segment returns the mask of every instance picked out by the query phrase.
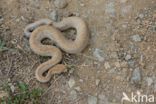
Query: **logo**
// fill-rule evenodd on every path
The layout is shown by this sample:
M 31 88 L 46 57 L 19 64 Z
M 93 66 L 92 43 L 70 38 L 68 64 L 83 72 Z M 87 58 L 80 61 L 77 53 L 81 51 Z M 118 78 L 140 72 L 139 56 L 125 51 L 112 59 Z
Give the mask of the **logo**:
M 130 96 L 129 96 L 124 92 L 123 91 L 123 96 L 121 100 L 122 104 L 124 103 L 124 101 L 132 102 L 135 103 L 139 103 L 139 102 L 143 103 L 144 102 L 149 103 L 154 102 L 155 98 L 154 95 L 148 95 L 140 94 L 142 93 L 138 91 L 135 93 L 132 92 Z

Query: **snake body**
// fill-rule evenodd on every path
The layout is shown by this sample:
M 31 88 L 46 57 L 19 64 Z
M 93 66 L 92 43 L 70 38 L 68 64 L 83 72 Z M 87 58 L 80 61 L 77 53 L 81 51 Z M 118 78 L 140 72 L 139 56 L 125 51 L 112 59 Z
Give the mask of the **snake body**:
M 87 25 L 86 24 L 81 18 L 77 17 L 67 17 L 69 18 L 65 18 L 60 22 L 55 23 L 47 19 L 39 21 L 38 21 L 35 23 L 28 25 L 25 29 L 25 36 L 30 37 L 29 41 L 31 49 L 36 53 L 43 56 L 51 56 L 52 58 L 46 62 L 45 62 L 38 66 L 35 73 L 37 80 L 44 83 L 44 82 L 48 82 L 51 78 L 52 75 L 56 73 L 60 73 L 64 71 L 65 71 L 66 67 L 62 64 L 58 64 L 62 59 L 62 53 L 59 48 L 68 53 L 73 54 L 79 53 L 87 46 L 89 38 L 88 29 Z M 75 28 L 77 32 L 77 33 L 76 37 L 74 41 L 68 39 L 60 32 L 62 31 L 70 28 Z M 44 38 L 48 38 L 52 40 L 52 41 L 56 46 L 47 45 L 43 45 L 41 42 Z M 45 76 L 43 75 L 46 71 L 47 73 Z

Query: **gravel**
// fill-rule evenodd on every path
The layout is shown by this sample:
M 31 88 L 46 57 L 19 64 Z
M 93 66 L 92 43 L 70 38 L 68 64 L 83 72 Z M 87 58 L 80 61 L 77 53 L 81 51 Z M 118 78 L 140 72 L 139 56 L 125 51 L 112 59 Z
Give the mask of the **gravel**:
M 126 62 L 127 61 L 131 59 L 131 55 L 127 54 L 125 57 Z
M 68 4 L 66 0 L 54 0 L 54 4 L 57 8 L 61 9 L 65 8 Z
M 141 42 L 142 41 L 142 37 L 140 35 L 136 34 L 136 35 L 131 36 L 132 41 L 137 42 Z
M 110 16 L 115 17 L 115 11 L 116 13 L 115 8 L 115 3 L 112 1 L 110 2 L 106 5 L 105 12 L 109 14 Z
M 73 89 L 70 93 L 70 99 L 72 100 L 76 100 L 77 98 L 77 92 L 74 90 Z
M 153 82 L 153 79 L 151 77 L 147 77 L 146 80 L 148 86 L 151 86 Z
M 106 69 L 110 69 L 111 68 L 109 63 L 107 62 L 106 61 L 104 65 Z
M 93 56 L 97 58 L 100 62 L 103 62 L 104 61 L 103 52 L 103 51 L 97 48 L 96 48 L 94 52 L 93 51 Z
M 75 80 L 72 78 L 70 78 L 68 82 L 69 87 L 72 88 L 75 84 Z
M 100 79 L 96 79 L 96 86 L 98 86 L 100 82 Z
M 139 68 L 135 68 L 132 73 L 131 80 L 132 83 L 136 84 L 140 84 L 141 80 L 141 70 Z
M 88 104 L 97 104 L 97 97 L 93 96 L 88 96 Z
M 49 16 L 52 20 L 56 22 L 57 20 L 58 22 L 58 16 L 59 18 L 58 13 L 58 11 L 57 10 L 53 10 L 50 14 Z

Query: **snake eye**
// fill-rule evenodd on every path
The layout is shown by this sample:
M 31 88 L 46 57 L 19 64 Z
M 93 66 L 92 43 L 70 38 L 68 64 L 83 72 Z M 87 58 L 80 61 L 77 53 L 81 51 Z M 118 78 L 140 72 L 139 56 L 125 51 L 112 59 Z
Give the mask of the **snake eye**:
M 32 28 L 31 28 L 27 31 L 32 32 L 35 30 Z

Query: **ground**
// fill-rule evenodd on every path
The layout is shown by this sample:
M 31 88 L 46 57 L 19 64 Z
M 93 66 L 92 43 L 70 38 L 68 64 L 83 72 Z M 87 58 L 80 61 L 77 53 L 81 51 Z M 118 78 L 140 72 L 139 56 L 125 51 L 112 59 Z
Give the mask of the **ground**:
M 144 95 L 151 95 L 156 96 L 156 44 L 156 0 L 67 0 L 67 5 L 63 8 L 59 8 L 60 2 L 54 4 L 57 0 L 0 0 L 0 45 L 1 50 L 0 53 L 0 87 L 4 86 L 7 82 L 12 89 L 12 93 L 16 93 L 16 86 L 18 82 L 26 83 L 31 89 L 38 88 L 42 88 L 44 91 L 38 100 L 39 100 L 40 104 L 121 104 L 123 93 L 127 94 L 131 98 L 131 93 L 138 94 L 135 92 L 139 92 Z M 28 24 L 36 21 L 42 18 L 47 18 L 59 21 L 64 17 L 68 17 L 69 16 L 78 16 L 84 19 L 88 25 L 90 32 L 90 39 L 89 44 L 82 54 L 72 55 L 65 53 L 62 62 L 68 66 L 68 72 L 57 75 L 54 75 L 50 82 L 45 84 L 38 82 L 35 78 L 34 73 L 38 65 L 48 60 L 50 57 L 42 57 L 34 53 L 30 48 L 28 41 L 28 39 L 23 36 L 24 34 L 23 30 Z M 131 103 L 124 100 L 124 104 L 139 104 L 131 100 Z M 145 100 L 141 104 L 154 104 L 156 101 L 151 103 Z M 70 31 L 65 33 L 72 35 L 74 31 Z M 33 104 L 29 100 L 24 103 L 27 104 Z M 4 92 L 2 88 L 1 92 Z

